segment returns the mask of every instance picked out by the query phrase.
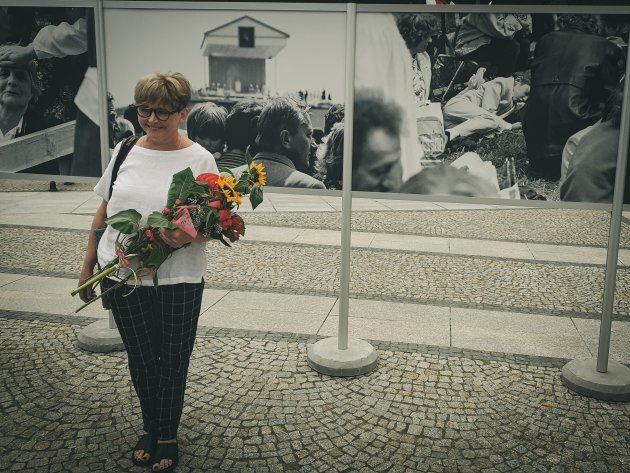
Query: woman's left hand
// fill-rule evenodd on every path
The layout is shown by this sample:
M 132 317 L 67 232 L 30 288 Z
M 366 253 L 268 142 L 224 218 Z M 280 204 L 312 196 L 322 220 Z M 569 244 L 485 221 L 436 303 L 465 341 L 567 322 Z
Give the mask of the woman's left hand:
M 185 232 L 179 229 L 172 230 L 164 228 L 160 228 L 160 238 L 169 246 L 173 248 L 179 248 L 184 245 L 193 241 L 195 239 Z

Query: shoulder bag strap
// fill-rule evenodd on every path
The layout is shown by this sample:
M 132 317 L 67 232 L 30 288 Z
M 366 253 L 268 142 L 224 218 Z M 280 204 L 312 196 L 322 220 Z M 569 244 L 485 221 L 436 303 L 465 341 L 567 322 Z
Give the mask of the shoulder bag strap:
M 118 172 L 121 165 L 127 156 L 132 147 L 133 147 L 138 139 L 139 138 L 135 136 L 131 136 L 126 138 L 122 141 L 121 147 L 115 159 L 115 162 L 112 171 L 112 176 L 109 189 L 109 199 L 111 197 L 113 190 L 114 183 L 117 177 Z

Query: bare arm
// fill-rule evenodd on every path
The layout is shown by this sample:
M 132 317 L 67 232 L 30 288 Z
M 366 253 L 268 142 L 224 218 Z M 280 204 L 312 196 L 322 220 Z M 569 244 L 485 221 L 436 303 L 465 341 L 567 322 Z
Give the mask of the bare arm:
M 92 276 L 94 268 L 97 263 L 97 247 L 94 235 L 94 229 L 105 227 L 105 223 L 107 208 L 107 201 L 103 200 L 95 214 L 91 225 L 86 253 L 84 259 L 78 285 L 79 286 Z M 80 299 L 86 302 L 93 298 L 95 295 L 93 288 L 89 287 L 79 292 Z

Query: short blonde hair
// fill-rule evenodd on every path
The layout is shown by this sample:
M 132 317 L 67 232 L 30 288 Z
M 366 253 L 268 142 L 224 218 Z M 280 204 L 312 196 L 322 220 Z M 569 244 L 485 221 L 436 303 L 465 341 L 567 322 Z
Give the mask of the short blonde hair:
M 135 105 L 147 105 L 155 103 L 169 105 L 178 111 L 184 109 L 188 104 L 191 98 L 191 88 L 190 83 L 180 72 L 168 72 L 166 73 L 155 73 L 144 76 L 137 82 L 134 93 L 134 99 Z

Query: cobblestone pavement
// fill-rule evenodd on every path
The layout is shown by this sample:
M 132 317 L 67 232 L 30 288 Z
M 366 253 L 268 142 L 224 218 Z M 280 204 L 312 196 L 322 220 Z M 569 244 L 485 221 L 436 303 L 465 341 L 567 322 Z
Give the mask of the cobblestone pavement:
M 370 374 L 356 378 L 331 378 L 312 371 L 306 364 L 306 346 L 313 338 L 201 328 L 190 367 L 186 403 L 179 435 L 182 459 L 178 472 L 204 471 L 403 472 L 630 472 L 630 404 L 602 402 L 572 394 L 559 381 L 561 360 L 422 347 L 391 343 L 380 346 L 379 366 Z M 0 314 L 0 375 L 0 471 L 29 472 L 124 472 L 141 471 L 127 459 L 141 424 L 137 399 L 131 395 L 125 353 L 97 354 L 83 352 L 75 346 L 77 323 L 91 323 L 72 317 L 4 312 Z
M 352 211 L 352 231 L 434 236 L 445 237 L 571 245 L 607 247 L 610 221 L 610 214 L 604 211 L 561 209 L 506 209 L 476 210 L 405 211 Z M 256 212 L 247 215 L 247 224 L 301 228 L 318 228 L 336 230 L 341 230 L 341 214 L 330 212 L 285 212 L 271 213 Z M 621 247 L 630 247 L 630 227 L 627 223 L 622 226 Z
M 403 251 L 356 248 L 351 252 L 351 295 L 362 298 L 479 308 L 498 309 L 565 315 L 597 316 L 601 311 L 605 267 L 600 265 L 555 263 L 497 258 L 434 254 Z M 243 241 L 227 250 L 219 245 L 208 245 L 207 287 L 233 289 L 274 291 L 294 294 L 339 295 L 340 251 L 338 247 Z M 86 242 L 86 231 L 25 228 L 0 226 L 0 241 L 19 242 L 19 252 L 11 245 L 0 245 L 0 271 L 57 276 L 74 277 L 79 273 Z M 615 311 L 625 318 L 630 312 L 630 268 L 620 267 L 618 271 L 617 294 Z

